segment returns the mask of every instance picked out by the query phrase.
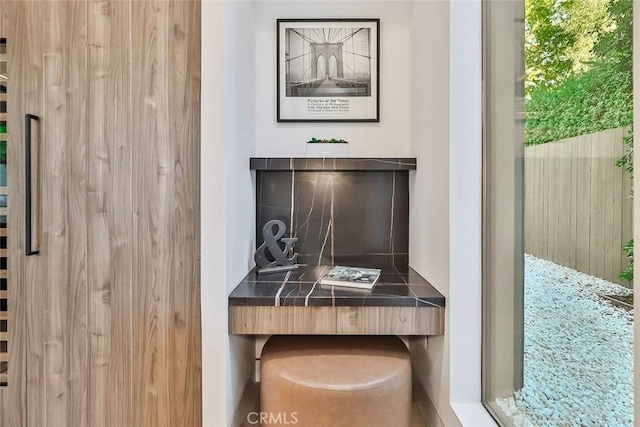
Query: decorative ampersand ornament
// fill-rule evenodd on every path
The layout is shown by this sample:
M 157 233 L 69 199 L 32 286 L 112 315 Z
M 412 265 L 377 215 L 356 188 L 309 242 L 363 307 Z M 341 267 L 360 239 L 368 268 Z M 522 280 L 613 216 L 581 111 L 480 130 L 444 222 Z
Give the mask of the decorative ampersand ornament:
M 256 264 L 260 269 L 273 269 L 279 266 L 290 266 L 295 264 L 299 254 L 294 254 L 290 257 L 286 256 L 292 253 L 294 244 L 299 239 L 295 238 L 282 238 L 286 231 L 286 225 L 280 220 L 275 219 L 267 222 L 263 228 L 263 234 L 264 242 L 256 251 L 254 257 Z M 277 240 L 281 240 L 285 245 L 284 251 Z M 266 255 L 267 250 L 273 259 L 272 262 Z M 277 230 L 275 234 L 273 232 L 273 226 L 277 226 Z

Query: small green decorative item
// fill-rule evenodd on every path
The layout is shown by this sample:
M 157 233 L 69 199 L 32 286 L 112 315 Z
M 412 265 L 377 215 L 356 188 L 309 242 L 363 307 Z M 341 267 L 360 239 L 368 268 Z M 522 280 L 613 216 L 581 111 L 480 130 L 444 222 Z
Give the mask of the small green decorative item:
M 348 143 L 348 141 L 341 139 L 337 139 L 333 138 L 329 139 L 317 139 L 314 137 L 307 141 L 307 143 L 320 143 L 325 144 L 329 143 L 334 144 L 344 144 Z
M 306 151 L 307 157 L 335 158 L 348 157 L 349 149 L 348 141 L 341 139 L 332 138 L 330 139 L 318 139 L 313 136 L 306 144 Z

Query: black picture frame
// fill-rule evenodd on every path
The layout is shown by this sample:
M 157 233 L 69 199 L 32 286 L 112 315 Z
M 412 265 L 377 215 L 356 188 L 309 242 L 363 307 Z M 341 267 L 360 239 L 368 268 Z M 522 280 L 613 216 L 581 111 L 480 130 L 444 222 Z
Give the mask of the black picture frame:
M 277 68 L 276 72 L 277 86 L 277 122 L 380 122 L 380 19 L 372 18 L 304 19 L 277 19 Z

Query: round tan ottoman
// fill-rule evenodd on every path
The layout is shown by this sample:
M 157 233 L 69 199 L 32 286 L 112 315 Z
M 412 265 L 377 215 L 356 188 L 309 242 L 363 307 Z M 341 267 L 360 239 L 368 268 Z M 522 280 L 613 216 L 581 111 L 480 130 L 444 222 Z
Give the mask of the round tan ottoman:
M 342 427 L 409 427 L 411 415 L 411 365 L 409 352 L 399 338 L 382 336 L 273 336 L 265 344 L 261 359 L 260 408 L 263 426 Z

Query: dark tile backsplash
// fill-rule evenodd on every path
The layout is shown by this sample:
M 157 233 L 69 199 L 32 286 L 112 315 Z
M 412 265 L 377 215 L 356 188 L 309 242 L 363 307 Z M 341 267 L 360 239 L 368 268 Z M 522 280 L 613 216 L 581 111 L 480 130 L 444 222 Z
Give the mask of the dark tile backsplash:
M 258 171 L 256 173 L 257 186 L 256 197 L 256 235 L 257 247 L 263 243 L 262 229 L 265 223 L 272 219 L 281 219 L 287 226 L 287 235 L 299 238 L 294 249 L 299 255 L 298 263 L 311 265 L 334 264 L 359 265 L 358 260 L 365 258 L 374 264 L 404 266 L 408 265 L 409 202 L 408 171 Z

